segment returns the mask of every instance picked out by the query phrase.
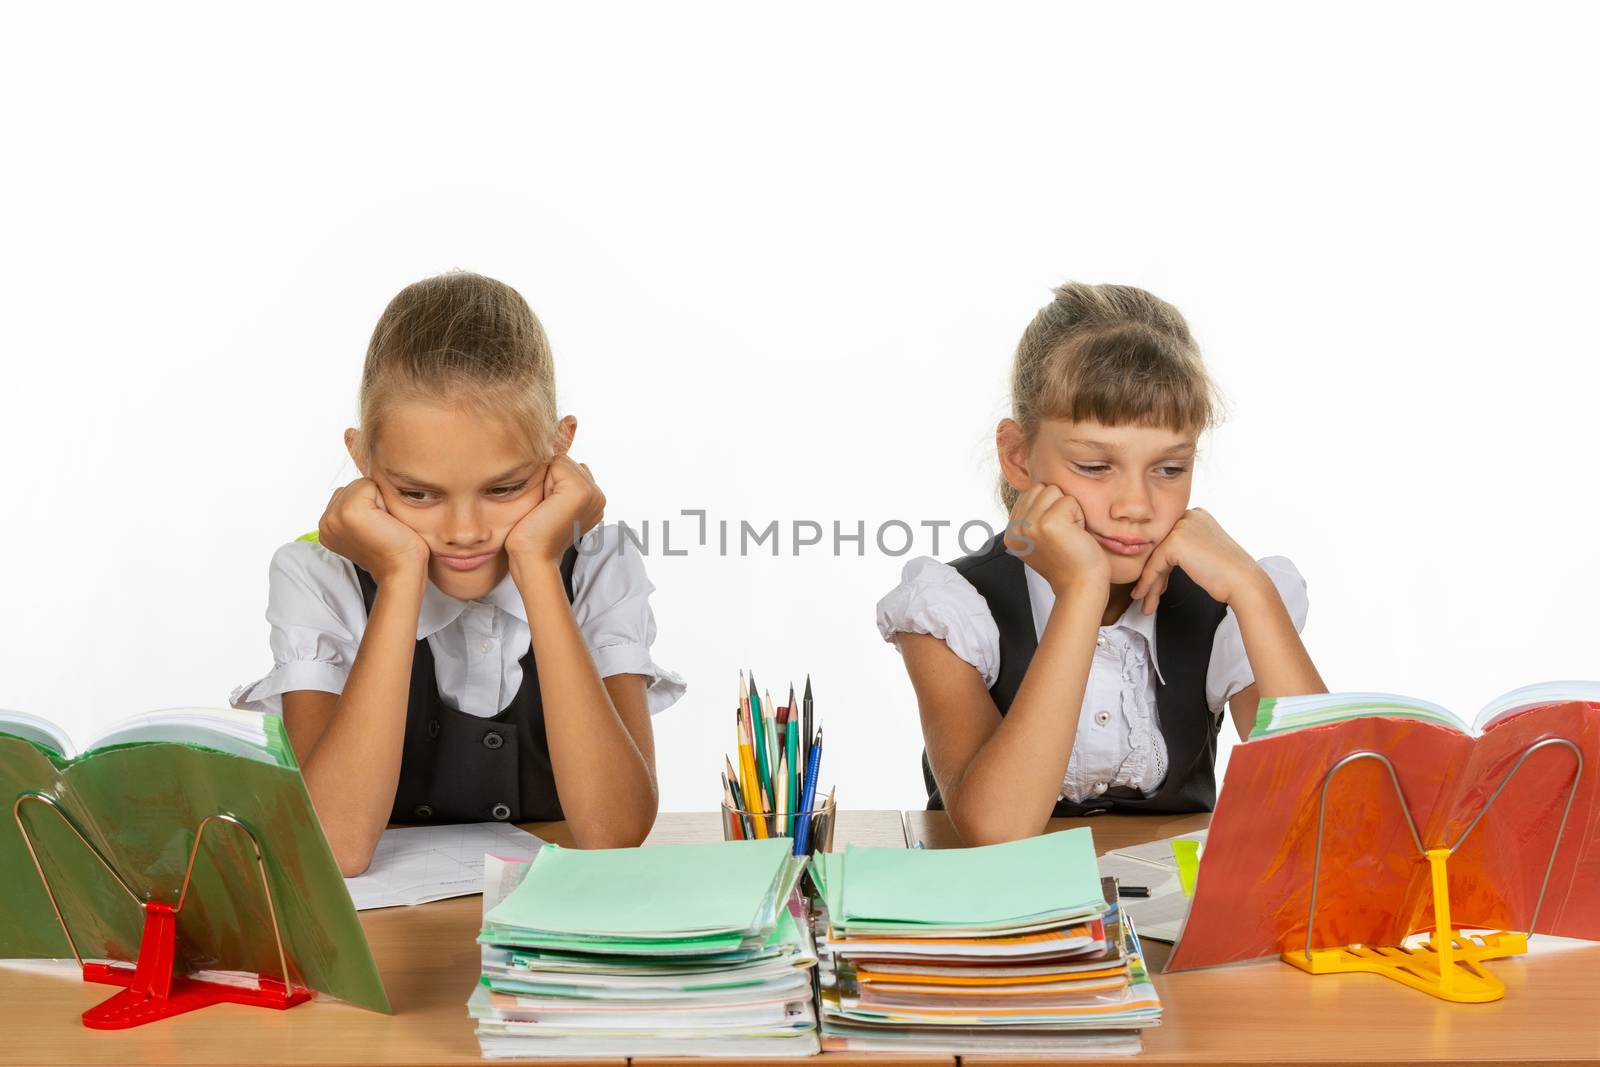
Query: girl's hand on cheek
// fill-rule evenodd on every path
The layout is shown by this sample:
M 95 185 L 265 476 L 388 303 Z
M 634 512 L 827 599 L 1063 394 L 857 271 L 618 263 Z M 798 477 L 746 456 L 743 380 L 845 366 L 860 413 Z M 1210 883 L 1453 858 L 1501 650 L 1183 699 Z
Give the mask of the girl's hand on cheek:
M 1099 544 L 1087 530 L 1085 516 L 1077 501 L 1054 485 L 1039 484 L 1030 487 L 1020 495 L 1012 509 L 1005 536 L 1006 548 L 1047 580 L 1059 597 L 1065 595 L 1071 587 L 1078 586 L 1109 595 L 1109 565 Z
M 385 579 L 410 572 L 426 573 L 431 551 L 420 535 L 389 513 L 376 483 L 369 478 L 360 478 L 334 491 L 318 525 L 319 542 L 330 550 L 352 561 L 369 573 L 381 584 Z
M 606 499 L 586 465 L 576 463 L 564 454 L 556 457 L 546 469 L 543 499 L 516 523 L 508 533 L 505 544 L 511 563 L 558 563 L 568 547 L 600 522 L 603 517 Z
M 1226 533 L 1208 512 L 1197 508 L 1187 511 L 1163 540 L 1154 548 L 1132 593 L 1133 600 L 1143 599 L 1142 614 L 1149 615 L 1155 612 L 1173 567 L 1179 567 L 1215 600 L 1228 605 L 1252 581 L 1265 574 L 1253 558 Z

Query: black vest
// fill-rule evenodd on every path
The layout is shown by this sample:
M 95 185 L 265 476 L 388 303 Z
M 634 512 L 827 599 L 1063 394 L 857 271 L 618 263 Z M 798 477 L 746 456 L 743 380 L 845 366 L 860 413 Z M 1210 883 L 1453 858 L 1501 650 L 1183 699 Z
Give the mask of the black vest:
M 1053 812 L 1055 817 L 1078 816 L 1106 811 L 1162 813 L 1212 811 L 1215 801 L 1214 765 L 1220 720 L 1209 711 L 1204 688 L 1214 634 L 1227 610 L 1179 570 L 1174 567 L 1156 613 L 1156 639 L 1162 667 L 1156 686 L 1158 717 L 1167 749 L 1167 774 L 1157 792 L 1147 798 L 1131 790 L 1115 790 L 1079 803 L 1061 800 Z M 950 563 L 985 599 L 999 631 L 1000 668 L 990 693 L 1001 716 L 1007 714 L 1037 647 L 1038 639 L 1022 561 L 1005 550 L 1003 535 L 997 535 L 983 550 Z M 944 806 L 924 751 L 922 763 L 930 811 Z
M 416 642 L 409 692 L 401 769 L 390 820 L 396 822 L 556 821 L 563 818 L 547 744 L 540 687 L 532 647 L 521 657 L 522 683 L 509 705 L 489 719 L 451 708 L 440 696 L 431 649 L 426 638 Z M 569 602 L 573 599 L 572 575 L 577 557 L 576 547 L 569 547 L 559 567 Z M 373 577 L 359 566 L 356 571 L 369 617 L 378 588 Z

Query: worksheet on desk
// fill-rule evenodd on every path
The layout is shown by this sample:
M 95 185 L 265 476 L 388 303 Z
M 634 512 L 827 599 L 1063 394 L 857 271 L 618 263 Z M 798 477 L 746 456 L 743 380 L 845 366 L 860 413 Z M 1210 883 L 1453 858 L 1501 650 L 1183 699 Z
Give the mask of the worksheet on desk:
M 528 860 L 545 844 L 541 838 L 503 822 L 394 828 L 385 831 L 367 872 L 344 880 L 357 910 L 416 904 L 451 897 L 482 893 L 485 859 L 488 854 L 509 859 Z
M 1148 897 L 1124 897 L 1120 902 L 1132 918 L 1140 936 L 1175 943 L 1187 916 L 1190 899 L 1183 893 L 1171 842 L 1178 840 L 1192 840 L 1204 844 L 1207 831 L 1201 831 L 1113 850 L 1099 858 L 1100 873 L 1118 878 L 1120 884 L 1144 887 L 1148 892 Z

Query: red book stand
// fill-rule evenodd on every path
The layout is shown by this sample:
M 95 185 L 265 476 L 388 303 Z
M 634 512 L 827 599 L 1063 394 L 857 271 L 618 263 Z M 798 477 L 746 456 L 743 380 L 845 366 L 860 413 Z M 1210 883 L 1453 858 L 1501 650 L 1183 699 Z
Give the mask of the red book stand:
M 291 983 L 275 906 L 259 839 L 243 822 L 229 814 L 210 815 L 198 825 L 177 905 L 141 899 L 53 798 L 39 792 L 18 796 L 13 812 L 31 857 L 85 981 L 126 987 L 83 1014 L 84 1026 L 96 1029 L 127 1029 L 218 1003 L 234 1003 L 283 1010 L 311 999 L 311 990 Z M 255 986 L 195 978 L 175 972 L 177 920 L 187 898 L 200 843 L 208 826 L 215 822 L 226 823 L 249 839 L 273 926 L 281 978 L 258 977 Z M 85 961 L 66 923 L 53 888 L 40 863 L 34 842 L 21 816 L 22 806 L 29 800 L 43 804 L 55 812 L 145 914 L 137 962 L 131 967 L 114 963 Z

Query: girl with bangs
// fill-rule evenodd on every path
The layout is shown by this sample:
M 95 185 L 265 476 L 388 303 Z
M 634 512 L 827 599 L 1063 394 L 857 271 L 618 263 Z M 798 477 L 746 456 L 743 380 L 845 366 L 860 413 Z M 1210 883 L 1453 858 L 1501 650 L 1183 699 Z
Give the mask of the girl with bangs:
M 897 644 L 916 693 L 925 743 L 923 767 L 930 809 L 945 809 L 968 845 L 1041 833 L 1048 818 L 1109 812 L 1207 812 L 1214 807 L 1217 738 L 1225 708 L 1246 738 L 1262 698 L 1327 691 L 1299 637 L 1307 612 L 1306 584 L 1287 557 L 1251 558 L 1207 511 L 1188 506 L 1198 439 L 1213 424 L 1213 388 L 1186 323 L 1176 308 L 1135 287 L 1070 283 L 1034 317 L 1017 346 L 1012 373 L 1012 414 L 997 426 L 996 442 L 1009 525 L 980 551 L 947 564 L 925 556 L 906 563 L 900 584 L 877 604 L 877 623 L 884 640 Z

